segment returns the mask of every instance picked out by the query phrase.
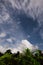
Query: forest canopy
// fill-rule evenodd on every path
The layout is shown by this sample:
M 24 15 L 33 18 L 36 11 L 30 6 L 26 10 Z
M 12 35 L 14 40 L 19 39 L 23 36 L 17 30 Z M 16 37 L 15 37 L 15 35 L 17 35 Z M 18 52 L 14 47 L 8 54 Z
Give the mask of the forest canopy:
M 43 52 L 42 54 L 41 50 L 37 50 L 34 52 L 30 52 L 30 50 L 28 48 L 26 49 L 21 53 L 19 51 L 16 53 L 12 54 L 11 50 L 10 49 L 5 52 L 4 54 L 0 52 L 0 65 L 43 65 Z

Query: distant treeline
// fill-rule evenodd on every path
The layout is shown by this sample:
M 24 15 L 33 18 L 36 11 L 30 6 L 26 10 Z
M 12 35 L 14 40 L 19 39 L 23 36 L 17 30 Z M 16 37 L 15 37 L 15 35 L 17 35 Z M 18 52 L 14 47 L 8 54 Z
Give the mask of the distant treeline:
M 30 50 L 29 49 L 25 49 L 22 54 L 21 52 L 20 54 L 19 50 L 17 53 L 12 54 L 10 49 L 8 50 L 4 53 L 4 54 L 0 52 L 0 65 L 43 65 L 43 55 L 41 51 L 42 50 L 37 50 L 34 52 L 30 52 Z

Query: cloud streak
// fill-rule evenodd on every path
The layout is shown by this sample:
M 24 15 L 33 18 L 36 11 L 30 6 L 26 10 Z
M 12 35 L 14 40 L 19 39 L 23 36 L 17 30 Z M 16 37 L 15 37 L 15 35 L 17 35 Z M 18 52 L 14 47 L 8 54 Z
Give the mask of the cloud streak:
M 2 38 L 6 36 L 6 33 L 2 32 L 0 35 L 1 39 Z

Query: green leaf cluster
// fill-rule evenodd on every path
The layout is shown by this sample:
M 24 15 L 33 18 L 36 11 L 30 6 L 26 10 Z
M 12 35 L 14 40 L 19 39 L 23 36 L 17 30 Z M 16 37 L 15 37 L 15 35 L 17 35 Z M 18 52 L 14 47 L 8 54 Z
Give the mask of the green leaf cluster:
M 38 50 L 32 53 L 32 51 L 31 53 L 29 49 L 25 49 L 23 52 L 23 53 L 18 52 L 13 54 L 12 55 L 11 50 L 7 50 L 4 54 L 0 52 L 0 65 L 43 65 L 43 53 L 42 55 L 41 50 Z

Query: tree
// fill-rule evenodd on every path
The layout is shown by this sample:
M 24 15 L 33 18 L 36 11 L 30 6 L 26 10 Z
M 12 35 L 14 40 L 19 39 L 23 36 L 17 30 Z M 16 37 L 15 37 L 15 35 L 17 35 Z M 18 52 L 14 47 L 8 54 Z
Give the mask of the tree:
M 12 54 L 10 49 L 6 50 L 5 54 L 8 53 Z
M 3 56 L 3 53 L 0 52 L 0 57 Z

